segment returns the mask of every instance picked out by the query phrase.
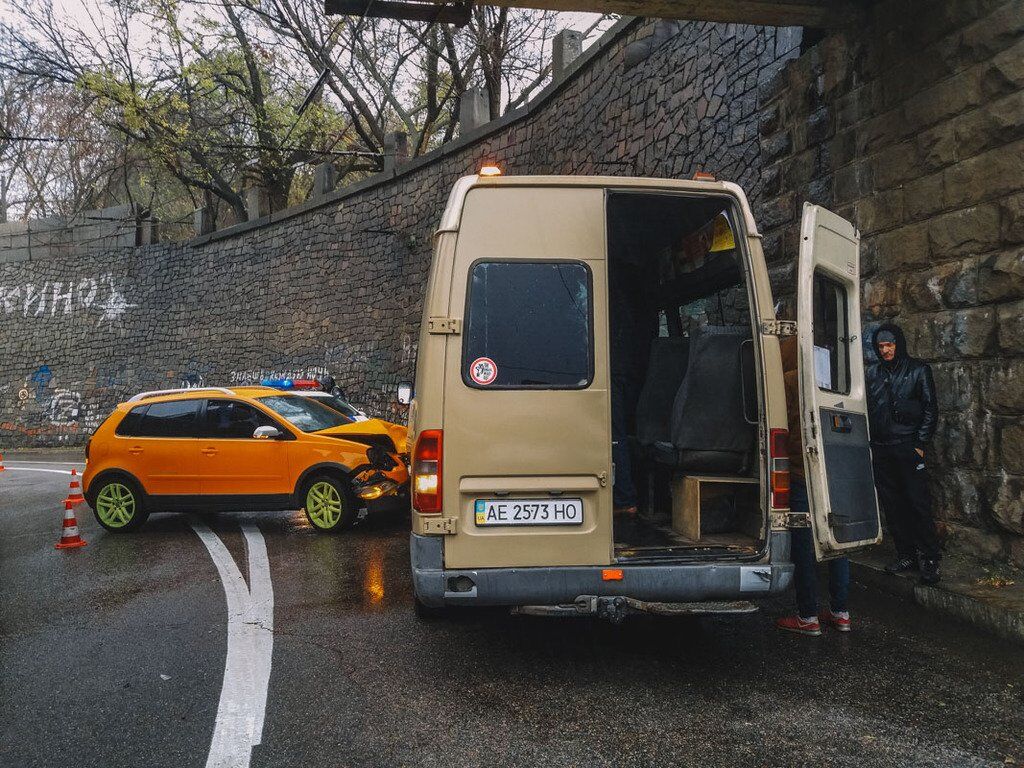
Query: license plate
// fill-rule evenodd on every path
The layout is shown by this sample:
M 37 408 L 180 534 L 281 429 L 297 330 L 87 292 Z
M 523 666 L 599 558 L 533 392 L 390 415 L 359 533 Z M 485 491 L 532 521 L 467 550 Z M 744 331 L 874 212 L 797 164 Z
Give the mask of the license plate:
M 582 499 L 479 499 L 474 502 L 475 522 L 477 526 L 572 525 L 581 525 L 583 521 L 583 506 Z

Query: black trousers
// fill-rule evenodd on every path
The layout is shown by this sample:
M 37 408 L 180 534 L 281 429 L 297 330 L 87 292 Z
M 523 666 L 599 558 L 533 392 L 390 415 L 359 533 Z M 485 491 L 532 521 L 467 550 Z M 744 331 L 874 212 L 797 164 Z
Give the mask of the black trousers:
M 916 452 L 911 441 L 892 445 L 872 445 L 874 476 L 880 502 L 899 557 L 916 558 L 918 554 L 927 559 L 940 559 L 941 553 L 932 510 L 932 502 L 925 462 Z

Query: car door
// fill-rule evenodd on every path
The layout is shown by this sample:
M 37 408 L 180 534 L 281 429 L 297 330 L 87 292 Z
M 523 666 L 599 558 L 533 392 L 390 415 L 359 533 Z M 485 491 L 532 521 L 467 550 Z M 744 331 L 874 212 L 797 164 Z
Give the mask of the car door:
M 199 461 L 202 494 L 222 496 L 273 496 L 291 493 L 288 465 L 288 440 L 254 438 L 253 433 L 258 426 L 274 426 L 287 436 L 291 435 L 282 424 L 251 404 L 236 400 L 224 398 L 207 400 L 204 408 L 202 437 L 199 442 Z
M 604 197 L 600 188 L 477 188 L 468 193 L 458 236 L 448 312 L 463 321 L 461 333 L 446 335 L 443 499 L 446 513 L 457 518 L 456 534 L 445 538 L 445 565 L 450 568 L 608 564 L 611 558 L 611 444 L 607 357 Z
M 198 470 L 198 415 L 201 399 L 186 399 L 152 403 L 141 410 L 137 418 L 133 418 L 129 435 L 118 438 L 125 456 L 125 469 L 131 472 L 141 481 L 147 494 L 155 496 L 190 496 L 200 493 L 200 480 Z
M 881 533 L 879 509 L 874 482 L 869 442 L 866 393 L 861 342 L 859 262 L 859 234 L 852 224 L 822 207 L 804 203 L 798 266 L 797 315 L 801 420 L 805 453 L 805 468 L 816 553 L 819 559 L 841 555 L 880 541 Z

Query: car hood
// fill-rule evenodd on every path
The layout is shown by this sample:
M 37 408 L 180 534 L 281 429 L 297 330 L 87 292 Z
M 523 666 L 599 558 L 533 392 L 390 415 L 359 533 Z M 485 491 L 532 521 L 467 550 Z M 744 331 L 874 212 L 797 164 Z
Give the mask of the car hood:
M 378 419 L 368 419 L 318 431 L 316 434 L 340 438 L 356 439 L 360 436 L 377 436 L 382 435 L 390 438 L 399 454 L 408 452 L 407 443 L 407 428 L 403 426 Z

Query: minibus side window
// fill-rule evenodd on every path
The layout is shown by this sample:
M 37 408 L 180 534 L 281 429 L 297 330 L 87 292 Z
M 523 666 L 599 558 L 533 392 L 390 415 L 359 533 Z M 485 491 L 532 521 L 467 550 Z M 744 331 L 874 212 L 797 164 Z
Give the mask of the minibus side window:
M 847 295 L 844 287 L 838 282 L 816 271 L 814 278 L 813 303 L 813 332 L 815 380 L 820 389 L 841 394 L 850 394 L 850 361 Z
M 588 387 L 593 377 L 592 298 L 590 269 L 581 262 L 521 261 L 517 262 L 478 262 L 472 267 L 467 302 L 462 368 L 463 380 L 468 386 L 483 389 L 575 389 Z

